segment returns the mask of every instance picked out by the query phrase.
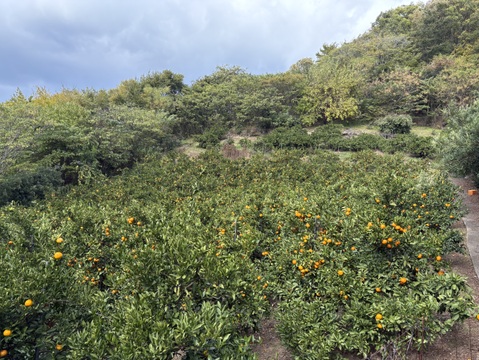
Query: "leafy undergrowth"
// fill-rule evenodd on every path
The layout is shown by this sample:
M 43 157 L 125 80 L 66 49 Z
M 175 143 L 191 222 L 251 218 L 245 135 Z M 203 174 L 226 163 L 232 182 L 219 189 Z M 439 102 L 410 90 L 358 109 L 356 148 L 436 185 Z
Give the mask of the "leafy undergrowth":
M 394 156 L 379 156 L 369 152 L 358 153 L 343 161 L 328 152 L 316 152 L 305 159 L 300 152 L 288 151 L 232 161 L 208 150 L 196 160 L 175 153 L 140 165 L 118 177 L 75 188 L 28 207 L 11 205 L 1 209 L 0 238 L 0 280 L 3 285 L 0 301 L 0 323 L 11 332 L 1 338 L 0 345 L 10 359 L 38 358 L 99 359 L 168 358 L 183 359 L 254 359 L 250 346 L 258 323 L 271 310 L 270 303 L 279 303 L 275 314 L 283 341 L 302 359 L 331 359 L 347 352 L 362 354 L 400 352 L 410 346 L 425 346 L 456 323 L 472 315 L 475 307 L 464 279 L 450 271 L 443 255 L 460 249 L 462 238 L 450 226 L 462 213 L 462 206 L 445 174 L 428 168 L 425 162 Z

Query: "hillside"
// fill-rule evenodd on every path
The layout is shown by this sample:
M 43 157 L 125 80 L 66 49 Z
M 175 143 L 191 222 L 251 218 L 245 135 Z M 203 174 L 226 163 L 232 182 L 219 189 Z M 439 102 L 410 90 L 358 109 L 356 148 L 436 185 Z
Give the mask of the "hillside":
M 466 211 L 456 188 L 449 180 L 450 174 L 472 174 L 473 181 L 479 179 L 479 105 L 478 42 L 479 0 L 432 0 L 423 5 L 403 6 L 379 15 L 369 31 L 349 43 L 324 45 L 314 59 L 300 59 L 285 73 L 252 75 L 237 67 L 222 67 L 187 86 L 182 75 L 166 70 L 127 80 L 110 90 L 68 90 L 50 94 L 41 88 L 29 99 L 20 92 L 0 106 L 0 279 L 2 283 L 0 357 L 16 359 L 254 359 L 254 335 L 263 319 L 274 316 L 282 342 L 300 359 L 326 359 L 376 356 L 395 359 L 404 358 L 410 348 L 420 352 L 457 324 L 478 317 L 478 309 L 465 278 L 455 273 L 448 259 L 464 251 L 463 236 L 453 225 Z M 182 154 L 187 147 L 194 156 Z
M 18 192 L 34 183 L 38 183 L 33 193 L 12 197 L 6 188 L 2 201 L 30 199 L 40 196 L 50 188 L 83 182 L 99 174 L 112 176 L 155 153 L 169 150 L 178 145 L 178 141 L 199 134 L 204 147 L 217 144 L 228 134 L 262 134 L 278 128 L 302 127 L 331 122 L 361 123 L 375 121 L 389 115 L 407 115 L 418 123 L 443 125 L 454 106 L 473 106 L 479 88 L 478 59 L 478 35 L 479 0 L 433 0 L 425 4 L 402 6 L 379 15 L 369 31 L 350 42 L 342 44 L 325 44 L 314 59 L 300 59 L 285 73 L 252 75 L 237 67 L 221 67 L 188 86 L 183 83 L 183 75 L 166 70 L 147 74 L 138 79 L 124 80 L 118 87 L 108 90 L 65 90 L 51 95 L 40 87 L 35 95 L 26 99 L 20 91 L 8 101 L 0 104 L 0 183 Z

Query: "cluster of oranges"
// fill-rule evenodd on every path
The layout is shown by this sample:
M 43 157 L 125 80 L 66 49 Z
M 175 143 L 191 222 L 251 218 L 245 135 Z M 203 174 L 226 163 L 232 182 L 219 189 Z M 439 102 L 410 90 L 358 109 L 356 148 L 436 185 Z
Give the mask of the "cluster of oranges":
M 377 323 L 377 328 L 381 329 L 383 328 L 383 324 L 382 326 L 381 322 L 383 319 L 383 315 L 381 313 L 378 313 L 375 315 L 375 319 Z
M 382 246 L 386 246 L 386 248 L 391 249 L 394 247 L 398 247 L 399 246 L 401 242 L 398 240 L 397 240 L 393 242 L 393 240 L 390 236 L 389 238 L 381 240 L 381 244 Z

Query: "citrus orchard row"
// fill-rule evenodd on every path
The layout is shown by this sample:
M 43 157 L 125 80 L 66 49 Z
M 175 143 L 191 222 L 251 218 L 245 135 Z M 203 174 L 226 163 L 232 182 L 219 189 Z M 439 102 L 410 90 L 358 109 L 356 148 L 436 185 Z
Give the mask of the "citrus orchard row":
M 303 359 L 342 357 L 346 352 L 364 354 L 403 350 L 409 343 L 421 348 L 476 311 L 465 280 L 452 272 L 443 255 L 461 250 L 462 236 L 450 227 L 462 214 L 461 204 L 446 175 L 428 167 L 424 161 L 361 152 L 344 161 L 329 153 L 277 152 L 270 155 L 232 161 L 209 151 L 195 161 L 177 153 L 151 160 L 118 177 L 70 189 L 28 207 L 9 205 L 0 210 L 0 280 L 4 286 L 0 304 L 0 324 L 11 334 L 0 339 L 0 347 L 9 358 L 108 359 L 159 358 L 252 359 L 252 335 L 262 318 L 271 310 L 276 315 L 282 339 Z

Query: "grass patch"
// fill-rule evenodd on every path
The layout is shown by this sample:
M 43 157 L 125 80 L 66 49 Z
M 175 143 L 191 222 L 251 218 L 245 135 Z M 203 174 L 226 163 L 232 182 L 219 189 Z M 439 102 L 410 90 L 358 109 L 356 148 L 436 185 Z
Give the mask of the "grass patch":
M 425 126 L 418 126 L 414 125 L 411 132 L 419 136 L 425 137 L 429 136 L 434 137 L 438 137 L 440 134 L 442 130 L 437 128 Z

